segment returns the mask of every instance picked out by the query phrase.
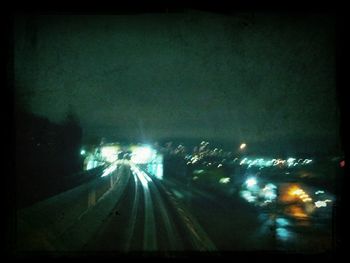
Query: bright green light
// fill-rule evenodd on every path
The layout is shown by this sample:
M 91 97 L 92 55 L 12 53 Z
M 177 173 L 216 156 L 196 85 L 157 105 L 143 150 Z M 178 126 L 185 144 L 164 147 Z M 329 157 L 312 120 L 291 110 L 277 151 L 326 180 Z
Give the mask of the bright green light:
M 139 147 L 134 150 L 131 159 L 131 161 L 135 163 L 141 164 L 150 162 L 155 158 L 156 154 L 155 150 L 147 146 L 143 146 L 145 147 Z
M 112 146 L 106 146 L 102 148 L 101 151 L 102 156 L 109 162 L 114 162 L 118 157 L 117 155 L 118 151 L 118 147 Z
M 83 155 L 87 152 L 85 150 L 81 150 L 80 154 Z

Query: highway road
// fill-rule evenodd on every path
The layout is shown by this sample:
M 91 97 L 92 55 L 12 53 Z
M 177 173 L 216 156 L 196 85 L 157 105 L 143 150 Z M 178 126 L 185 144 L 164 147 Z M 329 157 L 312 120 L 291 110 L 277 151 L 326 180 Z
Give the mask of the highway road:
M 177 252 L 204 251 L 217 252 L 232 251 L 275 251 L 320 252 L 329 251 L 332 247 L 333 237 L 331 208 L 322 208 L 313 216 L 298 216 L 304 212 L 294 205 L 286 205 L 282 209 L 262 208 L 246 201 L 237 192 L 230 195 L 221 194 L 217 189 L 203 188 L 190 181 L 165 178 L 161 179 L 154 177 L 146 172 L 139 166 L 129 161 L 124 160 L 110 166 L 104 176 L 70 191 L 58 195 L 21 212 L 18 221 L 20 250 L 39 251 L 97 253 L 155 252 L 170 255 Z
M 122 196 L 97 232 L 83 248 L 84 251 L 117 251 L 121 252 L 140 251 L 156 251 L 160 252 L 183 251 L 215 251 L 216 247 L 206 233 L 187 209 L 179 202 L 174 194 L 166 190 L 162 184 L 157 179 L 153 178 L 137 166 L 131 163 L 126 163 L 121 168 L 123 176 L 127 178 L 127 184 Z

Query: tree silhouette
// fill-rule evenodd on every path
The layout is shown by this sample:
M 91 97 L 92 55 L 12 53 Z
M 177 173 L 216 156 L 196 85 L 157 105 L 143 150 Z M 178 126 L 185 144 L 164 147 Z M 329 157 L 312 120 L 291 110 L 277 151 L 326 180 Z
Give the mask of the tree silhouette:
M 28 111 L 25 106 L 17 101 L 15 113 L 16 146 L 15 157 L 15 166 L 17 182 L 17 197 L 19 207 L 25 206 L 63 191 L 70 188 L 76 184 L 74 174 L 83 170 L 83 161 L 80 155 L 81 142 L 82 138 L 82 129 L 79 123 L 79 120 L 72 109 L 67 112 L 67 116 L 64 122 L 60 124 L 53 123 L 46 118 L 38 116 Z

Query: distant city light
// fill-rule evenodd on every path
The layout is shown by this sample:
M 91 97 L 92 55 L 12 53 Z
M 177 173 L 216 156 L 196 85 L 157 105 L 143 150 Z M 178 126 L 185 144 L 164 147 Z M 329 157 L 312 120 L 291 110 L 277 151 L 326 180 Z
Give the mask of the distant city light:
M 288 192 L 289 195 L 298 198 L 304 202 L 311 202 L 312 200 L 306 192 L 305 194 L 305 191 L 298 187 L 296 186 L 294 186 L 290 188 Z
M 312 162 L 312 160 L 310 159 L 305 159 L 303 162 L 303 164 L 307 164 Z
M 290 238 L 291 234 L 288 230 L 282 227 L 280 227 L 276 229 L 276 234 L 279 239 L 284 240 L 288 240 Z
M 306 198 L 302 198 L 302 201 L 305 202 L 311 202 L 312 200 L 312 199 L 308 197 Z
M 272 200 L 276 198 L 277 196 L 274 190 L 269 190 L 265 191 L 265 198 L 269 200 Z
M 296 218 L 302 218 L 304 219 L 308 217 L 308 216 L 301 207 L 294 205 L 292 206 L 287 209 L 287 213 L 291 215 Z
M 296 162 L 296 158 L 288 158 L 287 160 L 279 159 L 262 159 L 264 158 L 249 159 L 246 157 L 242 159 L 241 160 L 239 164 L 242 165 L 247 165 L 249 169 L 251 166 L 256 166 L 260 168 L 268 167 L 273 166 L 286 167 L 284 166 L 291 167 L 295 167 L 298 165 L 307 165 L 311 163 L 313 161 L 310 159 L 306 159 L 301 163 Z M 238 159 L 234 159 L 234 161 L 236 160 Z
M 297 189 L 293 191 L 290 193 L 293 195 L 300 195 L 304 194 L 304 191 L 301 189 Z
M 292 166 L 296 166 L 294 165 L 298 164 L 293 162 L 297 159 L 293 158 L 289 158 L 288 157 L 287 162 L 288 167 Z
M 265 187 L 268 189 L 276 189 L 277 187 L 277 186 L 271 183 L 268 183 Z
M 190 159 L 193 164 L 197 162 L 199 159 L 200 158 L 196 155 L 194 156 Z
M 80 154 L 83 155 L 87 152 L 85 150 L 81 150 Z
M 247 187 L 251 187 L 256 185 L 257 184 L 257 180 L 254 178 L 250 178 L 246 180 Z
M 324 207 L 328 206 L 326 205 L 328 204 L 324 201 L 317 201 L 314 203 L 317 208 Z
M 277 197 L 276 190 L 277 189 L 276 185 L 270 183 L 266 185 L 262 190 L 262 192 L 264 196 L 267 200 L 272 200 L 276 198 Z
M 256 199 L 256 197 L 252 195 L 253 194 L 249 191 L 248 191 L 244 190 L 246 191 L 242 191 L 241 190 L 240 195 L 249 202 L 254 202 Z
M 244 158 L 240 163 L 240 165 L 244 164 L 247 159 L 248 158 Z
M 322 190 L 319 190 L 315 192 L 316 195 L 326 193 Z
M 276 221 L 277 224 L 282 227 L 289 225 L 289 221 L 287 219 L 283 218 L 277 218 Z
M 220 179 L 219 182 L 219 183 L 224 184 L 226 184 L 230 182 L 230 178 L 228 177 L 224 177 Z
M 240 146 L 241 151 L 242 150 L 246 148 L 246 144 L 244 143 L 243 142 Z

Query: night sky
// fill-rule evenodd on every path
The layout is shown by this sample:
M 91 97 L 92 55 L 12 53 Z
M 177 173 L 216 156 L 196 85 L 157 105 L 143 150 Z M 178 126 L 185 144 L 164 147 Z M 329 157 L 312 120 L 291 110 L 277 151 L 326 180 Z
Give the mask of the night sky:
M 301 15 L 265 14 L 259 13 L 228 15 L 206 12 L 189 11 L 182 13 L 160 13 L 108 16 L 40 16 L 32 17 L 18 16 L 15 21 L 14 40 L 14 71 L 17 93 L 32 112 L 46 117 L 55 122 L 62 122 L 70 106 L 77 115 L 82 125 L 85 138 L 96 135 L 112 139 L 126 138 L 136 140 L 157 140 L 174 137 L 183 138 L 242 141 L 252 144 L 260 142 L 271 143 L 310 140 L 328 141 L 327 147 L 336 145 L 339 135 L 335 79 L 335 19 L 326 15 Z

